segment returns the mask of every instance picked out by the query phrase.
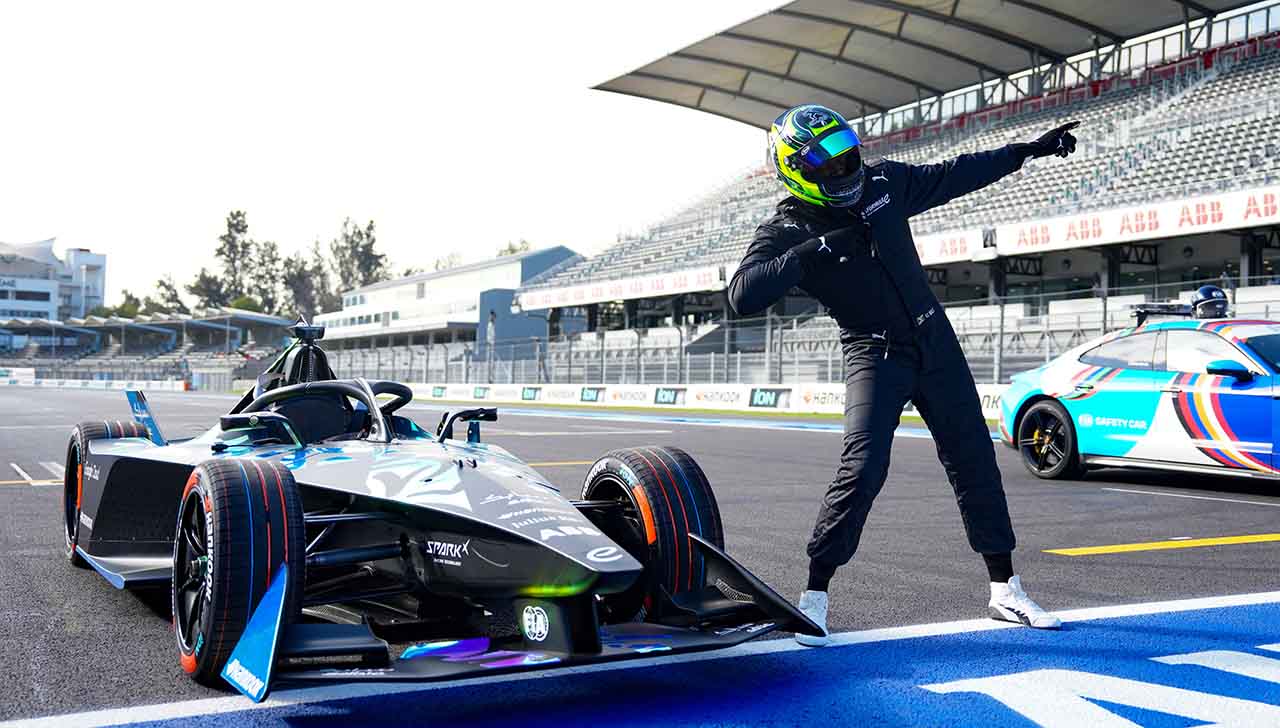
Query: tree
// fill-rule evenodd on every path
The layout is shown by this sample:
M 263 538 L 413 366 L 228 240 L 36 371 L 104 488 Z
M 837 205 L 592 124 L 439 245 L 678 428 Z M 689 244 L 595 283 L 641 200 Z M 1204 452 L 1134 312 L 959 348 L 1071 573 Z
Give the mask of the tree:
M 197 299 L 197 306 L 201 308 L 219 308 L 227 305 L 231 297 L 226 285 L 221 277 L 202 268 L 193 281 L 185 287 L 187 292 Z
M 415 266 L 410 266 L 403 269 L 403 270 L 399 277 L 405 278 L 425 272 L 425 269 Z
M 517 243 L 509 242 L 497 251 L 497 256 L 500 257 L 514 255 L 531 251 L 531 245 L 529 241 L 523 238 Z
M 138 315 L 142 305 L 142 301 L 126 289 L 122 291 L 124 301 L 114 309 L 114 315 L 125 318 L 132 318 Z
M 329 278 L 326 264 L 317 243 L 314 247 L 310 258 L 300 252 L 292 255 L 285 262 L 282 280 L 290 315 L 300 315 L 310 321 L 316 314 L 326 310 L 335 310 L 336 306 L 330 299 L 338 297 L 328 291 Z M 328 304 L 332 304 L 334 308 L 323 308 Z
M 456 252 L 452 252 L 447 255 L 436 259 L 434 263 L 434 271 L 441 271 L 458 266 L 461 262 L 461 255 Z
M 257 312 L 263 312 L 262 306 L 257 299 L 247 295 L 243 295 L 233 299 L 230 303 L 230 307 L 233 308 Z
M 277 243 L 273 241 L 252 242 L 252 265 L 246 276 L 252 292 L 260 300 L 262 312 L 273 314 L 280 313 L 285 302 L 282 287 L 282 282 L 285 274 L 284 265 Z
M 171 275 L 167 275 L 156 281 L 156 296 L 155 303 L 159 306 L 161 311 L 180 314 L 187 314 L 191 312 L 182 299 Z M 149 296 L 147 302 L 152 301 Z
M 330 250 L 338 291 L 345 291 L 389 279 L 390 267 L 385 255 L 377 252 L 376 245 L 375 224 L 371 219 L 363 229 L 349 218 L 345 218 L 339 236 L 331 241 Z
M 223 270 L 223 286 L 228 298 L 236 298 L 246 293 L 248 281 L 247 268 L 252 264 L 253 243 L 247 236 L 248 229 L 246 212 L 234 209 L 226 218 L 226 231 L 218 238 L 220 242 L 215 254 L 220 260 Z
M 318 240 L 313 243 L 311 272 L 316 292 L 316 313 L 341 310 L 341 291 L 335 289 L 332 273 L 332 265 L 325 257 Z

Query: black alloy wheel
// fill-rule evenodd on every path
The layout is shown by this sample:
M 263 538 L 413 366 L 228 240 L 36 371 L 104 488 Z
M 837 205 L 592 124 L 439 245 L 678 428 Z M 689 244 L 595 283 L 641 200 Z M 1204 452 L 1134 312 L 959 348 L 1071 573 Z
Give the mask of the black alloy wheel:
M 211 558 L 208 547 L 208 525 L 205 499 L 201 491 L 193 489 L 188 491 L 181 505 L 179 518 L 178 537 L 175 544 L 174 575 L 176 595 L 174 606 L 174 621 L 178 640 L 185 654 L 195 654 L 202 634 L 207 605 L 211 591 Z
M 1077 449 L 1076 435 L 1069 415 L 1060 404 L 1052 400 L 1044 400 L 1033 405 L 1025 414 L 1018 425 L 1017 445 L 1027 470 L 1038 478 L 1051 479 L 1077 477 L 1082 474 Z

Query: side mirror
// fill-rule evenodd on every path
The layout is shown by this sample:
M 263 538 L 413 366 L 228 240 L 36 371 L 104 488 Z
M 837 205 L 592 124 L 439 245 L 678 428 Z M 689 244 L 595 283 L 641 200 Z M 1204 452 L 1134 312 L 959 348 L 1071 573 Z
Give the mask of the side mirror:
M 220 429 L 225 433 L 237 432 L 247 435 L 249 442 L 255 443 L 267 440 L 274 440 L 284 444 L 292 444 L 297 447 L 302 445 L 289 418 L 280 413 L 263 411 L 250 413 L 224 415 L 220 417 Z
M 1206 366 L 1206 372 L 1211 375 L 1226 376 L 1232 377 L 1238 382 L 1248 382 L 1253 380 L 1254 376 L 1244 365 L 1239 362 L 1232 360 L 1215 360 Z
M 452 414 L 445 413 L 437 430 L 438 439 L 441 443 L 446 439 L 453 439 L 453 422 L 460 421 L 475 423 L 481 421 L 497 422 L 498 414 L 496 408 L 477 408 L 458 411 Z M 468 427 L 468 442 L 479 442 L 479 431 L 478 426 Z

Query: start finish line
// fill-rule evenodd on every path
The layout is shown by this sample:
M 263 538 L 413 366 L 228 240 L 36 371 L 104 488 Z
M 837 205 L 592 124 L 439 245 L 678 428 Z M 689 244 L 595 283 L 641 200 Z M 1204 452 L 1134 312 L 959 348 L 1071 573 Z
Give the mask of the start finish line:
M 241 725 L 249 721 L 310 722 L 314 724 L 394 724 L 412 715 L 434 724 L 550 726 L 577 725 L 812 725 L 815 721 L 842 725 L 1118 727 L 1182 728 L 1197 725 L 1280 727 L 1280 592 L 1067 611 L 1061 632 L 1044 632 L 978 620 L 838 634 L 825 649 L 800 648 L 789 638 L 750 643 L 725 651 L 426 685 L 342 685 L 279 691 L 257 707 L 237 696 L 59 716 L 37 721 L 50 725 L 100 725 L 195 718 L 198 725 Z

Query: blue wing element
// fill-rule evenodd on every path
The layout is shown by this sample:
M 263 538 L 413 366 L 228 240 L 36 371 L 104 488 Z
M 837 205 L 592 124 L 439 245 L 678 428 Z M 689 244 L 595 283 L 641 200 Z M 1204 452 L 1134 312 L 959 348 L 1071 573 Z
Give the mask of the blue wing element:
M 261 702 L 266 696 L 269 689 L 279 638 L 283 630 L 283 617 L 287 586 L 287 565 L 281 564 L 278 572 L 250 618 L 241 637 L 221 673 L 222 677 L 237 690 L 255 702 Z
M 163 446 L 167 443 L 160 430 L 143 392 L 139 390 L 127 390 L 126 395 L 130 404 L 134 421 L 147 428 L 151 440 L 154 444 Z

